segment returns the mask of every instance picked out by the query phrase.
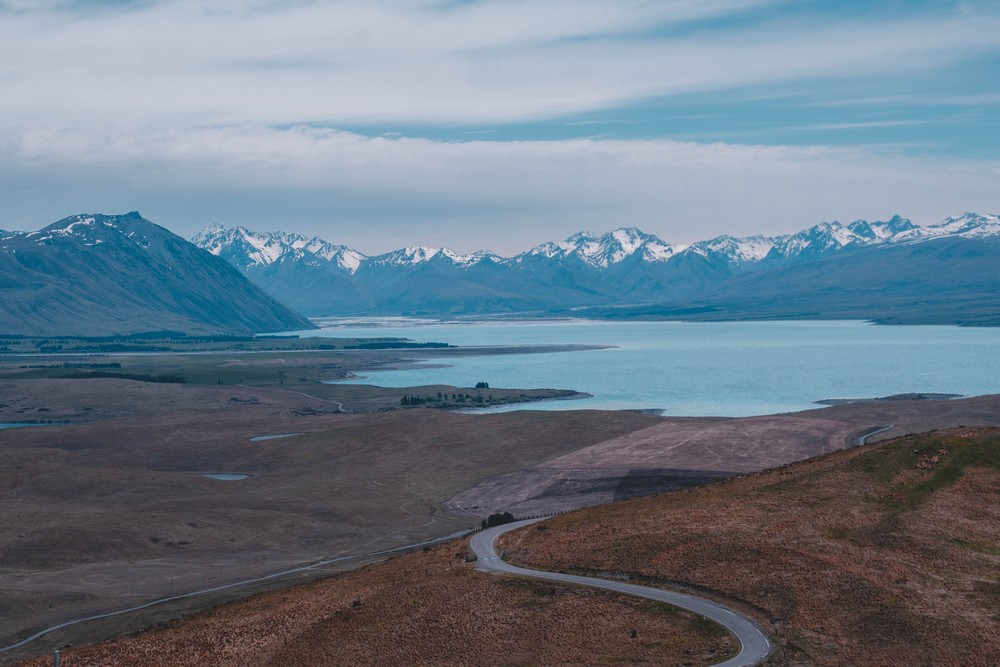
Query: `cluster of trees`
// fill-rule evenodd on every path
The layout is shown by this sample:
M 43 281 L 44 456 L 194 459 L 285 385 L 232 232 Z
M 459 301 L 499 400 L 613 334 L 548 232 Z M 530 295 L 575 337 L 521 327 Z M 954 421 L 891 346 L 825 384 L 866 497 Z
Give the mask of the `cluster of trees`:
M 464 393 L 454 393 L 450 394 L 438 392 L 436 396 L 432 395 L 428 396 L 404 395 L 400 400 L 401 406 L 413 406 L 427 404 L 437 404 L 453 402 L 458 403 L 470 402 L 481 403 L 488 401 L 492 401 L 492 395 L 487 399 L 482 396 L 482 394 L 473 395 Z
M 505 511 L 502 513 L 496 513 L 492 514 L 481 522 L 481 528 L 484 529 L 501 525 L 513 522 L 517 520 L 509 511 Z

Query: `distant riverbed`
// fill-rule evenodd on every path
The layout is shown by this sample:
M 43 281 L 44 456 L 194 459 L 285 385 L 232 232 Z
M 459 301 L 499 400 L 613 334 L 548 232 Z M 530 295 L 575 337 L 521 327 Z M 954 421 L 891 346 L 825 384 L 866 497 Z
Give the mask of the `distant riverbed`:
M 741 322 L 716 323 L 568 321 L 492 322 L 442 322 L 394 318 L 364 322 L 324 320 L 325 329 L 309 334 L 336 337 L 402 336 L 420 342 L 440 342 L 463 346 L 544 345 L 576 344 L 616 346 L 608 349 L 532 354 L 465 356 L 431 364 L 381 372 L 368 372 L 353 383 L 400 387 L 435 383 L 471 387 L 482 380 L 492 387 L 572 389 L 593 394 L 592 398 L 511 406 L 500 409 L 662 409 L 666 415 L 750 416 L 815 408 L 817 400 L 844 398 L 865 398 L 910 393 L 930 393 L 972 395 L 1000 393 L 1000 329 L 941 326 L 878 326 L 849 321 Z

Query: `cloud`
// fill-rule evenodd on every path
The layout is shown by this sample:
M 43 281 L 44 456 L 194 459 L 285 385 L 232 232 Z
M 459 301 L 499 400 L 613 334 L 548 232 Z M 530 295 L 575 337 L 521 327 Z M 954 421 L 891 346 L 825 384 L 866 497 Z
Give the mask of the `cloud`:
M 462 252 L 485 247 L 509 253 L 586 228 L 598 230 L 633 224 L 675 242 L 690 242 L 723 233 L 777 233 L 794 231 L 823 220 L 910 214 L 919 223 L 930 223 L 967 209 L 995 210 L 1000 163 L 966 165 L 940 160 L 921 160 L 871 149 L 686 143 L 666 140 L 632 141 L 601 140 L 436 142 L 425 139 L 372 137 L 346 132 L 302 126 L 281 130 L 262 128 L 197 129 L 67 126 L 56 129 L 43 125 L 5 129 L 0 136 L 0 186 L 9 193 L 4 206 L 11 218 L 0 225 L 36 228 L 51 220 L 25 218 L 38 204 L 34 187 L 42 187 L 52 220 L 75 212 L 140 210 L 156 221 L 188 236 L 213 220 L 265 229 L 282 228 L 318 234 L 371 253 L 411 244 L 449 245 Z
M 420 2 L 197 3 L 181 1 L 134 4 L 114 11 L 53 10 L 11 13 L 0 26 L 0 87 L 6 120 L 158 120 L 209 124 L 380 123 L 486 123 L 546 119 L 632 103 L 649 97 L 768 84 L 921 73 L 997 49 L 998 18 L 989 14 L 923 14 L 885 19 L 793 15 L 783 19 L 751 17 L 774 2 L 723 0 L 678 3 L 546 0 L 466 3 Z M 711 24 L 720 16 L 730 23 Z
M 417 243 L 511 252 L 582 229 L 635 225 L 684 243 L 721 233 L 788 232 L 824 219 L 910 215 L 924 224 L 966 209 L 997 210 L 997 163 L 982 160 L 914 157 L 875 147 L 771 146 L 671 141 L 671 122 L 688 117 L 690 136 L 817 139 L 788 129 L 920 128 L 928 134 L 947 122 L 912 113 L 918 98 L 962 100 L 967 105 L 996 103 L 990 68 L 999 50 L 1000 19 L 993 4 L 855 12 L 853 3 L 790 3 L 779 0 L 590 0 L 236 1 L 152 0 L 93 2 L 81 0 L 0 0 L 0 194 L 5 216 L 0 227 L 34 228 L 73 212 L 138 210 L 185 235 L 212 221 L 317 233 L 371 252 Z M 603 138 L 556 140 L 554 128 L 580 127 L 608 108 L 614 118 L 597 121 Z M 762 123 L 726 126 L 753 99 L 771 99 Z M 793 104 L 812 105 L 805 117 L 784 113 Z M 686 96 L 689 102 L 657 117 L 663 105 Z M 875 113 L 852 102 L 874 98 Z M 465 141 L 431 140 L 436 131 Z M 839 106 L 839 85 L 853 95 Z M 624 140 L 635 127 L 650 136 Z M 899 100 L 900 108 L 881 108 L 884 100 Z M 841 140 L 851 132 L 823 132 Z

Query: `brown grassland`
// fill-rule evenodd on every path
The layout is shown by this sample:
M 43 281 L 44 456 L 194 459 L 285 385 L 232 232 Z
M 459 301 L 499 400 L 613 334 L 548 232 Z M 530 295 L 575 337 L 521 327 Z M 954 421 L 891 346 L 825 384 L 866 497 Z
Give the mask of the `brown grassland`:
M 770 665 L 873 665 L 996 666 L 1000 655 L 1000 429 L 965 428 L 900 438 L 698 488 L 591 508 L 554 518 L 544 525 L 510 534 L 503 545 L 514 561 L 524 566 L 593 575 L 615 576 L 695 591 L 742 609 L 768 627 L 779 648 Z
M 994 665 L 1000 644 L 1000 428 L 966 428 L 900 438 L 683 491 L 580 510 L 508 535 L 503 545 L 510 559 L 527 566 L 641 581 L 712 597 L 743 610 L 766 626 L 778 646 L 770 665 Z M 711 664 L 732 653 L 732 640 L 717 627 L 669 607 L 587 590 L 480 574 L 464 558 L 467 546 L 461 541 L 426 549 L 316 583 L 255 596 L 127 637 L 65 652 L 63 665 L 276 665 L 421 664 L 450 665 Z M 49 657 L 23 662 L 24 667 L 44 667 Z
M 66 667 L 129 667 L 136 665 L 255 667 L 354 665 L 527 665 L 704 664 L 734 652 L 732 641 L 723 630 L 697 617 L 664 605 L 595 591 L 492 576 L 475 571 L 459 544 L 455 543 L 405 556 L 313 584 L 260 595 L 191 616 L 150 631 L 93 646 L 65 651 L 60 664 Z M 22 663 L 23 667 L 48 667 L 52 657 L 44 656 Z

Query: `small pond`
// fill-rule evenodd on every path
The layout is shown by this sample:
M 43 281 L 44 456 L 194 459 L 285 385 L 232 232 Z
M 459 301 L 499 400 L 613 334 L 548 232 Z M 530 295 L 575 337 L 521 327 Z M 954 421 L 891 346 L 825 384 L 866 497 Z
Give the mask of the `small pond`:
M 230 473 L 202 473 L 202 476 L 213 479 L 227 481 L 234 481 L 243 480 L 249 478 L 250 474 Z
M 266 435 L 256 436 L 249 439 L 250 442 L 258 442 L 271 440 L 292 437 L 296 436 L 303 435 L 303 433 L 286 433 L 284 434 Z

